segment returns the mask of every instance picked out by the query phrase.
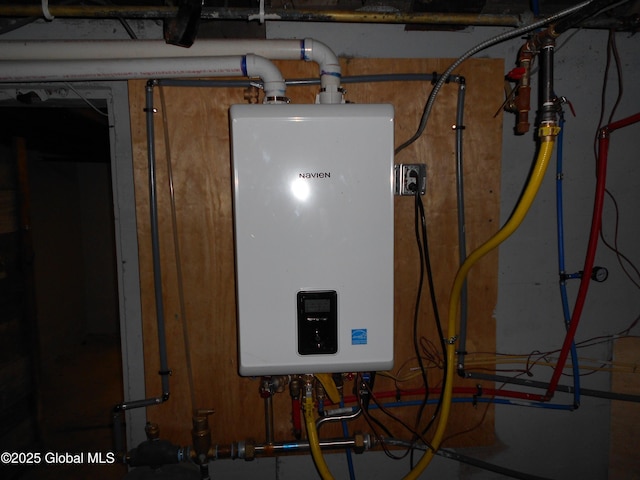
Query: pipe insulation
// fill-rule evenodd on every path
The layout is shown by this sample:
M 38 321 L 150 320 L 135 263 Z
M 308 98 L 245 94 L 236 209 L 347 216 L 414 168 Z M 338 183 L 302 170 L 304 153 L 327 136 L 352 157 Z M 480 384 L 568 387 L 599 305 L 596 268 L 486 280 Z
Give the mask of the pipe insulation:
M 261 58 L 269 60 L 301 60 L 318 63 L 321 85 L 320 103 L 339 103 L 343 100 L 340 91 L 341 69 L 338 58 L 332 50 L 322 42 L 307 38 L 300 40 L 200 40 L 187 49 L 170 45 L 158 40 L 30 41 L 0 41 L 0 78 L 1 82 L 75 80 L 62 74 L 69 69 L 77 69 L 82 77 L 76 80 L 97 80 L 141 78 L 166 78 L 220 76 L 232 76 L 237 73 L 238 65 L 226 66 L 231 72 L 223 72 L 218 64 L 218 57 L 232 58 L 238 56 L 255 57 L 256 67 L 260 66 L 269 72 L 276 67 L 268 67 L 256 58 Z M 20 78 L 14 71 L 22 72 Z

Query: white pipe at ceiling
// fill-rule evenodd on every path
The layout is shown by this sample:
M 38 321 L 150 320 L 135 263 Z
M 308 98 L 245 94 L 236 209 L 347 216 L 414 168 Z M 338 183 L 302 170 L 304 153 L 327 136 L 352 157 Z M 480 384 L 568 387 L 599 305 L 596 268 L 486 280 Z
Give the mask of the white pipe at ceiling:
M 16 40 L 0 41 L 0 57 L 4 60 L 35 60 L 92 59 L 191 57 L 236 55 L 251 53 L 272 59 L 301 59 L 301 40 L 256 40 L 242 39 L 210 40 L 198 40 L 189 48 L 179 47 L 160 40 L 33 40 L 26 41 Z
M 301 40 L 252 40 L 244 39 L 222 40 L 199 40 L 189 48 L 177 47 L 158 40 L 111 40 L 71 41 L 0 41 L 0 81 L 11 81 L 4 78 L 12 75 L 11 68 L 19 63 L 31 64 L 29 62 L 51 63 L 76 61 L 93 62 L 92 66 L 115 60 L 133 60 L 137 63 L 143 61 L 155 66 L 150 69 L 170 70 L 168 59 L 177 64 L 190 58 L 200 68 L 204 65 L 194 60 L 214 57 L 252 54 L 272 60 L 297 60 L 312 61 L 319 64 L 321 84 L 320 103 L 339 103 L 343 100 L 340 88 L 341 68 L 337 57 L 333 51 L 323 43 L 308 38 Z M 175 67 L 174 78 L 183 76 Z M 164 60 L 165 64 L 162 68 L 160 60 Z M 104 75 L 100 79 L 108 79 Z
M 282 98 L 285 94 L 285 82 L 280 72 L 272 62 L 260 56 L 249 54 L 248 55 L 183 58 L 143 58 L 139 59 L 129 58 L 98 59 L 92 60 L 64 59 L 49 61 L 37 60 L 17 61 L 19 60 L 0 61 L 0 82 L 20 83 L 25 82 L 80 81 L 145 79 L 237 76 L 258 77 L 263 80 L 266 98 Z

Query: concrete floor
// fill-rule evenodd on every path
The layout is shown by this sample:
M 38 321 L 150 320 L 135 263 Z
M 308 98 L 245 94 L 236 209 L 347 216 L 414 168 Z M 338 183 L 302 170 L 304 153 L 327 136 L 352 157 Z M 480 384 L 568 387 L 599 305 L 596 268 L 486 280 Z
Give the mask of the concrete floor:
M 90 337 L 43 366 L 43 422 L 42 429 L 43 445 L 42 452 L 67 453 L 76 454 L 84 451 L 85 457 L 83 464 L 42 464 L 26 471 L 19 478 L 26 480 L 73 479 L 120 480 L 127 474 L 126 466 L 119 464 L 87 464 L 87 453 L 102 453 L 104 459 L 113 448 L 111 421 L 111 411 L 114 405 L 123 400 L 121 361 L 119 339 L 112 337 Z

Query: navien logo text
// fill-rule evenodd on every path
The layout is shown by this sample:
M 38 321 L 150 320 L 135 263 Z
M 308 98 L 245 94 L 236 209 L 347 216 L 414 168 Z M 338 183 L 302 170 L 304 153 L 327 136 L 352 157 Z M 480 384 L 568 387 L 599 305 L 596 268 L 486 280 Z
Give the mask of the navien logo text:
M 299 173 L 299 178 L 307 179 L 326 178 L 330 178 L 332 173 L 328 172 L 305 172 L 303 173 Z

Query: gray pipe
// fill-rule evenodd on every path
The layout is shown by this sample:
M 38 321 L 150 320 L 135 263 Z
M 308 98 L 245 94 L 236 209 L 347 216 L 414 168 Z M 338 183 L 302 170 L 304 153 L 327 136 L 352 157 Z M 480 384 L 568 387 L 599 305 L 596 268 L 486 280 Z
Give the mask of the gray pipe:
M 162 383 L 162 403 L 169 398 L 169 376 L 171 372 L 168 366 L 167 355 L 163 297 L 159 237 L 157 195 L 157 181 L 156 177 L 154 120 L 153 116 L 155 112 L 153 105 L 153 81 L 149 81 L 146 87 L 146 113 L 147 135 L 149 181 L 150 215 L 152 254 L 155 299 L 160 365 L 160 372 Z
M 466 85 L 463 78 L 459 83 L 457 107 L 456 120 L 456 179 L 458 223 L 459 259 L 460 265 L 464 262 L 467 256 L 466 239 L 466 231 L 463 171 L 463 141 L 464 119 L 463 119 Z M 458 373 L 463 376 L 466 351 L 467 326 L 468 310 L 468 294 L 467 281 L 465 280 L 462 287 L 460 301 L 460 326 L 458 356 Z
M 168 366 L 163 298 L 158 225 L 156 175 L 153 116 L 154 112 L 153 101 L 153 84 L 150 80 L 146 87 L 146 105 L 147 139 L 149 174 L 150 217 L 151 223 L 152 256 L 153 262 L 154 284 L 160 365 L 160 370 L 162 389 L 162 396 L 120 403 L 113 408 L 114 447 L 117 453 L 124 451 L 122 428 L 122 415 L 124 411 L 163 403 L 168 400 L 170 395 L 169 378 L 171 371 Z

